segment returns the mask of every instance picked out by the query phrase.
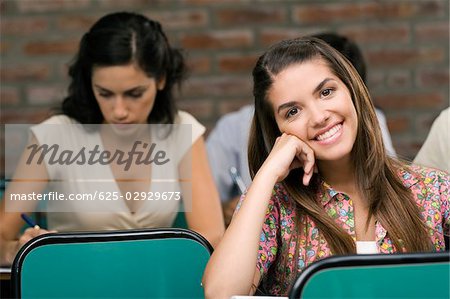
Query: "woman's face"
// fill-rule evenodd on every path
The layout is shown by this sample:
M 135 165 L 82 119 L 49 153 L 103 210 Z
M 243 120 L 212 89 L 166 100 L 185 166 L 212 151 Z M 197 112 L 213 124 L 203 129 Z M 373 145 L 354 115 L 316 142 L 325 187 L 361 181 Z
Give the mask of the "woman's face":
M 349 157 L 356 138 L 358 122 L 355 108 L 353 104 L 349 90 L 341 80 L 333 74 L 325 62 L 321 59 L 316 58 L 308 61 L 292 65 L 276 75 L 272 86 L 268 93 L 268 98 L 273 108 L 276 121 L 280 131 L 296 136 L 308 144 L 315 153 L 316 159 L 326 161 L 334 161 Z
M 104 124 L 112 124 L 116 131 L 126 130 L 128 124 L 147 124 L 147 118 L 153 108 L 157 92 L 164 88 L 165 80 L 158 81 L 150 77 L 135 64 L 131 64 L 121 66 L 94 67 L 92 77 L 92 88 L 104 119 Z

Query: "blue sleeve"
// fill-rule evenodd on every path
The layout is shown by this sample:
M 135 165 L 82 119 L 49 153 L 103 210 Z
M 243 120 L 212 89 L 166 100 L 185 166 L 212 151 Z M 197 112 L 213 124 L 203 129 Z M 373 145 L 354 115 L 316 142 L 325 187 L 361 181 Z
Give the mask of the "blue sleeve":
M 247 106 L 236 112 L 230 113 L 220 118 L 216 126 L 208 136 L 206 143 L 209 161 L 212 173 L 222 201 L 226 201 L 240 194 L 231 178 L 229 171 L 230 167 L 236 167 L 241 174 L 248 187 L 250 181 L 250 177 L 248 172 L 247 157 L 247 146 L 248 134 L 251 123 L 252 111 L 252 106 Z

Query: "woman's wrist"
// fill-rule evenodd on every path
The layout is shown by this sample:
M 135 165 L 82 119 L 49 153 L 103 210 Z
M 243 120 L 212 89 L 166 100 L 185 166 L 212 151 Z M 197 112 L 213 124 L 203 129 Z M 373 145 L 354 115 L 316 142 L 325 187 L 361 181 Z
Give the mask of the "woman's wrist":
M 272 188 L 278 181 L 279 177 L 276 172 L 277 171 L 272 170 L 265 164 L 264 163 L 258 171 L 253 180 L 253 182 L 257 181 L 261 181 L 264 184 L 270 184 Z
M 20 248 L 19 241 L 17 240 L 2 240 L 1 243 L 2 243 L 1 247 L 0 264 L 3 265 L 11 265 L 16 255 Z

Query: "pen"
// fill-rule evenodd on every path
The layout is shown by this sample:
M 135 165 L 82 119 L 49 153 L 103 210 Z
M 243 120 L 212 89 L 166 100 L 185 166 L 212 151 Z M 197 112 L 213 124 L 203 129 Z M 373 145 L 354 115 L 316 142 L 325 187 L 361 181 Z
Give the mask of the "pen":
M 23 213 L 21 215 L 22 218 L 29 226 L 34 228 L 35 229 L 40 229 L 39 225 L 36 224 L 30 217 Z
M 239 174 L 236 168 L 237 167 L 230 167 L 229 171 L 232 179 L 233 181 L 237 186 L 238 187 L 241 194 L 245 193 L 246 189 L 246 186 L 242 178 Z

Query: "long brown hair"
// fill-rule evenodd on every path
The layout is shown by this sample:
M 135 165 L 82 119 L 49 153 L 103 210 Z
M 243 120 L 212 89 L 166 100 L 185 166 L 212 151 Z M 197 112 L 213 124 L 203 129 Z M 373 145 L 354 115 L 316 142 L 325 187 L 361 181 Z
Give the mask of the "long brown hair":
M 250 136 L 248 151 L 250 174 L 254 176 L 270 153 L 277 137 L 281 135 L 275 120 L 273 109 L 267 99 L 267 93 L 271 86 L 275 76 L 289 66 L 318 58 L 327 63 L 328 67 L 348 88 L 357 113 L 358 125 L 356 140 L 351 153 L 352 161 L 356 174 L 357 186 L 369 201 L 369 219 L 374 216 L 386 229 L 397 251 L 417 252 L 430 251 L 432 247 L 424 222 L 408 188 L 404 186 L 399 176 L 399 171 L 408 167 L 406 163 L 401 162 L 390 157 L 385 152 L 381 132 L 372 102 L 367 89 L 357 72 L 348 60 L 337 51 L 319 39 L 305 37 L 280 42 L 272 47 L 260 57 L 253 71 L 255 110 Z M 298 215 L 305 214 L 313 220 L 328 243 L 333 254 L 345 254 L 356 253 L 355 243 L 349 234 L 342 229 L 325 211 L 316 198 L 321 185 L 319 176 L 315 175 L 308 187 L 298 183 L 303 174 L 303 170 L 298 169 L 291 171 L 282 184 L 298 207 Z

